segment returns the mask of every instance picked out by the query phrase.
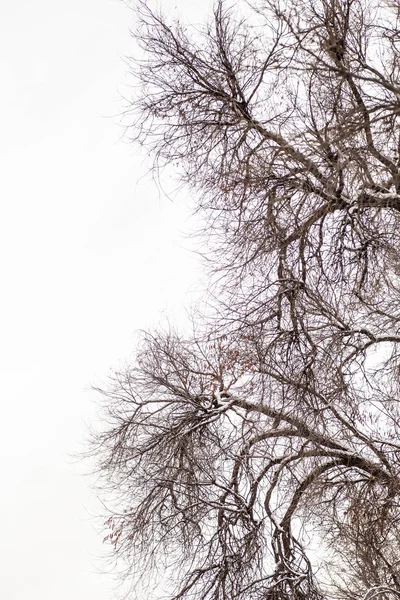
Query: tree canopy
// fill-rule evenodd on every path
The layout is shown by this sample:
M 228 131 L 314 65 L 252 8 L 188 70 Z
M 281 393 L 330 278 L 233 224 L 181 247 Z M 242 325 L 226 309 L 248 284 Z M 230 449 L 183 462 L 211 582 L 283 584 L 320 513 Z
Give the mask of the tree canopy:
M 129 577 L 158 568 L 169 574 L 171 599 L 228 600 L 400 599 L 400 427 L 399 423 L 400 339 L 400 3 L 388 0 L 258 0 L 233 7 L 219 0 L 208 23 L 201 28 L 174 22 L 141 3 L 136 37 L 144 52 L 131 65 L 137 84 L 129 112 L 134 137 L 152 151 L 157 168 L 173 163 L 194 199 L 208 249 L 213 306 L 204 316 L 197 315 L 191 335 L 160 331 L 144 333 L 135 364 L 117 373 L 103 393 L 106 427 L 94 437 L 92 449 L 104 485 L 118 493 L 119 503 L 109 519 L 108 540 L 128 567 Z

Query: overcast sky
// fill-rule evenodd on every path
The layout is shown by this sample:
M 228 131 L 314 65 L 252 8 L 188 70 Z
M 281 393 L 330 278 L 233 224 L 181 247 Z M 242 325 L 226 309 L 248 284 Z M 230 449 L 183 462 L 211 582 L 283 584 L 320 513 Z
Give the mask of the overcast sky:
M 135 331 L 160 321 L 166 313 L 180 319 L 183 304 L 189 302 L 197 274 L 196 259 L 182 247 L 186 246 L 180 232 L 186 228 L 187 215 L 182 207 L 162 196 L 146 173 L 144 160 L 127 144 L 120 141 L 121 132 L 114 117 L 122 108 L 119 94 L 126 70 L 122 57 L 133 50 L 128 28 L 133 24 L 133 14 L 118 0 L 37 0 L 0 0 L 1 223 L 1 311 L 0 371 L 2 398 L 2 432 L 0 446 L 2 475 L 1 498 L 1 595 L 8 600 L 89 600 L 113 599 L 113 579 L 98 574 L 103 547 L 90 516 L 96 506 L 81 466 L 73 464 L 69 456 L 80 449 L 85 436 L 84 423 L 95 415 L 93 395 L 87 389 L 105 379 L 109 369 L 128 357 L 133 347 Z M 181 8 L 191 20 L 199 17 L 205 2 L 164 0 L 165 10 L 174 16 Z

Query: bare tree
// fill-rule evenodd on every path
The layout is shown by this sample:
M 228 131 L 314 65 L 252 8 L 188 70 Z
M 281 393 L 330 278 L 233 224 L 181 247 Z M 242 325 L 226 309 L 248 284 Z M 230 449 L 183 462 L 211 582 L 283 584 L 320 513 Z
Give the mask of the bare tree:
M 157 167 L 178 162 L 180 173 L 196 199 L 213 267 L 209 279 L 215 301 L 214 314 L 196 323 L 192 337 L 162 332 L 145 334 L 134 366 L 117 374 L 104 394 L 108 427 L 94 438 L 93 449 L 103 481 L 120 494 L 120 507 L 109 519 L 109 538 L 117 552 L 135 571 L 165 567 L 176 587 L 170 597 L 209 600 L 349 598 L 391 600 L 400 597 L 399 354 L 400 330 L 400 4 L 396 1 L 356 0 L 264 0 L 233 9 L 218 1 L 211 22 L 201 30 L 171 23 L 142 3 L 139 9 L 141 21 L 137 36 L 145 55 L 132 65 L 139 91 L 132 104 L 135 137 L 153 150 Z M 329 564 L 313 568 L 321 548 Z

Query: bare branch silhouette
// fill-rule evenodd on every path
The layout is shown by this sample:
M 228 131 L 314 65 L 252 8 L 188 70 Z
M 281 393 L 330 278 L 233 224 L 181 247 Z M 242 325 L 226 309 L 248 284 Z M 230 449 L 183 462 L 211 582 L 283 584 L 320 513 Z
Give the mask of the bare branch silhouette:
M 400 14 L 399 3 L 358 0 L 287 0 L 263 0 L 240 11 L 218 1 L 211 22 L 200 31 L 172 23 L 142 3 L 139 9 L 141 21 L 137 36 L 145 55 L 132 66 L 139 90 L 129 111 L 134 137 L 153 151 L 156 165 L 176 164 L 196 199 L 213 265 L 209 280 L 216 300 L 215 315 L 195 324 L 195 335 L 184 337 L 172 332 L 145 333 L 134 366 L 117 374 L 104 393 L 108 427 L 92 441 L 101 476 L 121 497 L 124 509 L 110 517 L 110 541 L 133 569 L 165 568 L 175 586 L 170 598 L 311 600 L 324 598 L 393 600 L 400 597 L 399 423 L 400 263 Z M 315 570 L 317 545 L 330 565 Z

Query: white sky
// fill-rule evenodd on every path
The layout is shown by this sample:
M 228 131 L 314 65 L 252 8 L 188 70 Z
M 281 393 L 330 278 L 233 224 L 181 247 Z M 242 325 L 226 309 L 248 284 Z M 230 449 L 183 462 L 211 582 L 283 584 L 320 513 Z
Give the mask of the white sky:
M 122 108 L 118 92 L 126 70 L 122 57 L 134 48 L 128 32 L 134 15 L 118 0 L 37 0 L 0 0 L 0 115 L 1 193 L 0 250 L 1 256 L 0 363 L 2 422 L 0 449 L 2 481 L 1 497 L 0 595 L 8 600 L 89 600 L 113 599 L 113 580 L 96 572 L 102 565 L 96 558 L 103 552 L 101 537 L 94 530 L 90 515 L 96 509 L 87 479 L 79 475 L 83 468 L 72 463 L 69 455 L 79 450 L 85 435 L 84 421 L 94 414 L 93 398 L 87 388 L 105 379 L 109 369 L 128 356 L 133 347 L 134 331 L 160 321 L 164 307 L 179 318 L 182 303 L 191 299 L 187 292 L 197 278 L 195 258 L 181 248 L 185 243 L 180 234 L 188 217 L 183 210 L 158 194 L 155 184 L 146 178 L 143 162 L 130 146 L 119 141 L 121 131 L 112 117 Z M 171 15 L 181 8 L 191 20 L 201 13 L 205 2 L 164 0 L 163 4 Z

